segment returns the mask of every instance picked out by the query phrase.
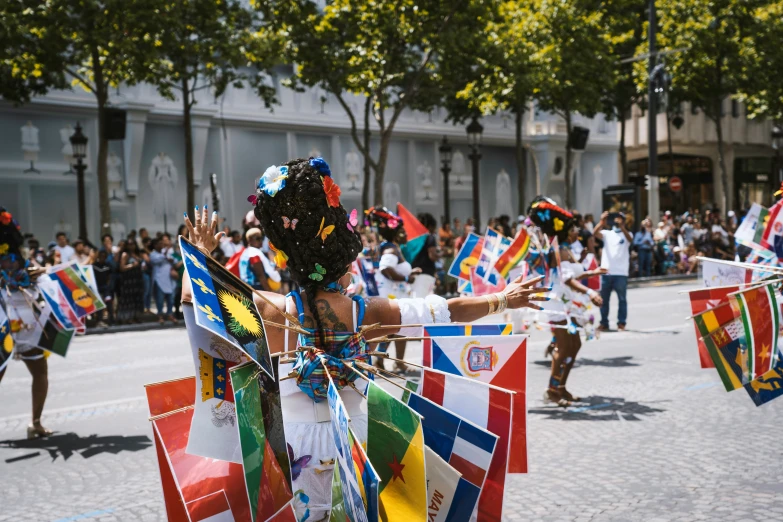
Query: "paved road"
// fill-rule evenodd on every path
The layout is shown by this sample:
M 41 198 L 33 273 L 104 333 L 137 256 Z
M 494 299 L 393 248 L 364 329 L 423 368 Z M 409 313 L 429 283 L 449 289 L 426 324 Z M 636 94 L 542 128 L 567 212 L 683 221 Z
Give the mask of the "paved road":
M 783 485 L 780 479 L 782 400 L 756 409 L 743 391 L 725 393 L 714 370 L 699 370 L 692 327 L 682 321 L 689 311 L 685 297 L 676 293 L 688 286 L 665 286 L 630 290 L 629 332 L 605 334 L 600 340 L 585 345 L 568 387 L 588 399 L 585 404 L 565 410 L 543 405 L 541 396 L 547 382 L 548 364 L 542 356 L 547 334 L 535 331 L 530 343 L 529 388 L 530 474 L 512 476 L 506 497 L 505 520 L 635 520 L 654 521 L 677 520 L 783 520 Z M 184 329 L 88 336 L 77 340 L 66 359 L 51 357 L 50 395 L 44 418 L 46 424 L 59 432 L 49 440 L 28 442 L 22 439 L 29 414 L 29 378 L 23 364 L 13 362 L 0 388 L 0 521 L 166 520 L 143 394 L 143 384 L 193 374 Z

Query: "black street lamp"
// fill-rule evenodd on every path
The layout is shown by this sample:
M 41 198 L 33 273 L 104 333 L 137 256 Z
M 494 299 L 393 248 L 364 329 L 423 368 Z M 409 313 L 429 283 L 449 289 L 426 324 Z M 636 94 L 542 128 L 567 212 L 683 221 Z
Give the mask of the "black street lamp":
M 772 128 L 771 134 L 772 142 L 772 146 L 775 151 L 775 167 L 777 170 L 777 181 L 783 184 L 783 164 L 781 164 L 781 149 L 783 149 L 783 127 L 776 125 Z
M 466 129 L 471 150 L 469 157 L 472 163 L 473 210 L 474 224 L 477 230 L 481 230 L 480 219 L 480 202 L 479 179 L 479 162 L 482 157 L 480 150 L 482 138 L 483 128 L 475 116 Z
M 76 161 L 75 167 L 77 175 L 78 207 L 79 221 L 79 238 L 87 242 L 86 212 L 85 191 L 84 177 L 86 166 L 82 161 L 86 156 L 88 139 L 82 132 L 81 125 L 77 122 L 74 134 L 70 138 L 73 151 L 73 157 Z
M 446 136 L 444 136 L 439 149 L 441 164 L 441 170 L 443 177 L 444 209 L 444 223 L 451 223 L 450 214 L 449 178 L 449 175 L 451 171 L 452 153 L 452 146 L 450 145 Z

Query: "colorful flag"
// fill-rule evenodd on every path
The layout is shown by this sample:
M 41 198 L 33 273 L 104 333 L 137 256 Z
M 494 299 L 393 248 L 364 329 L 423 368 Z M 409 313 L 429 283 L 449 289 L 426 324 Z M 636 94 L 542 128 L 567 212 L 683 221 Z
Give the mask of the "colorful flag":
M 753 203 L 735 232 L 734 237 L 735 241 L 752 249 L 761 249 L 765 248 L 759 243 L 763 235 L 765 226 L 769 211 L 758 203 Z
M 524 260 L 527 255 L 531 242 L 530 237 L 525 229 L 522 229 L 506 250 L 498 258 L 494 265 L 495 270 L 499 273 L 502 278 L 507 278 L 511 270 Z
M 760 376 L 767 373 L 772 367 L 774 352 L 777 348 L 779 328 L 779 307 L 775 297 L 774 286 L 770 284 L 743 291 L 732 296 L 737 301 L 744 327 L 748 349 L 748 364 L 751 378 Z
M 469 280 L 469 268 L 477 265 L 483 246 L 484 238 L 474 233 L 470 233 L 462 245 L 461 249 L 457 254 L 447 274 L 459 279 Z
M 782 395 L 783 395 L 783 365 L 777 364 L 776 366 L 760 376 L 745 384 L 744 387 L 756 406 L 760 406 Z
M 739 312 L 735 300 L 727 300 L 719 305 L 693 317 L 696 326 L 701 337 L 705 337 L 715 331 L 739 317 Z
M 379 514 L 378 494 L 379 490 L 379 479 L 373 468 L 367 460 L 356 440 L 350 433 L 347 410 L 336 388 L 330 378 L 328 390 L 328 400 L 330 412 L 333 440 L 336 446 L 337 459 L 335 466 L 339 468 L 340 483 L 347 517 L 350 522 L 377 522 Z M 353 455 L 356 451 L 356 461 Z
M 582 264 L 586 271 L 594 271 L 600 268 L 600 266 L 594 254 L 588 253 L 582 263 Z M 584 284 L 590 289 L 600 292 L 601 288 L 601 276 L 595 275 L 596 276 L 589 277 L 584 280 Z
M 198 456 L 187 452 L 191 423 L 195 410 L 188 408 L 152 420 L 153 427 L 161 445 L 166 462 L 159 462 L 161 468 L 169 466 L 188 515 L 191 522 L 206 520 L 204 506 L 197 502 L 200 499 L 215 496 L 219 505 L 219 493 L 225 493 L 234 521 L 251 521 L 251 514 L 244 479 L 243 468 L 241 464 Z
M 695 316 L 724 304 L 728 303 L 728 294 L 738 291 L 740 286 L 730 286 L 728 287 L 721 287 L 702 289 L 695 291 L 689 293 L 692 314 Z M 703 326 L 702 330 L 694 317 L 694 327 L 696 334 L 698 349 L 701 368 L 715 368 L 704 341 L 701 337 L 708 334 L 708 327 Z
M 514 409 L 511 437 L 511 452 L 509 460 L 509 473 L 527 473 L 526 416 L 526 343 L 527 335 L 493 336 L 474 336 L 432 338 L 432 368 L 441 371 L 474 379 L 515 392 L 513 399 Z
M 375 268 L 371 258 L 363 257 L 357 258 L 357 265 L 361 276 L 365 284 L 366 294 L 371 297 L 380 295 L 379 294 L 375 277 Z
M 705 287 L 712 287 L 736 285 L 746 285 L 752 283 L 753 270 L 742 266 L 715 262 L 710 259 L 704 259 L 702 265 L 702 282 Z
M 221 490 L 197 499 L 187 503 L 186 507 L 192 521 L 217 522 L 235 522 L 225 491 Z
M 272 517 L 265 522 L 298 522 L 294 508 L 293 503 L 295 501 L 292 501 L 287 504 L 276 514 Z
M 86 326 L 83 319 L 78 317 L 69 303 L 59 284 L 48 276 L 44 275 L 39 278 L 38 286 L 47 301 L 52 305 L 53 309 L 59 310 L 58 319 L 59 321 L 62 314 L 64 322 L 71 324 L 76 334 L 82 335 L 86 333 Z
M 196 395 L 195 408 L 187 452 L 191 454 L 238 463 L 242 463 L 242 453 L 236 423 L 236 411 L 233 392 L 228 372 L 231 367 L 240 364 L 246 360 L 242 351 L 206 329 L 198 327 L 195 323 L 194 307 L 186 304 L 183 308 L 184 318 L 193 356 L 196 376 Z
M 157 416 L 194 405 L 195 391 L 195 376 L 145 385 L 150 415 Z M 171 522 L 190 522 L 185 505 L 175 480 L 171 467 L 168 462 L 164 448 L 157 431 L 153 430 L 154 441 L 161 479 L 165 507 L 167 514 L 167 520 Z
M 451 466 L 429 447 L 425 447 L 428 509 L 426 522 L 439 522 L 451 520 L 448 516 L 454 505 L 454 501 L 459 501 L 458 487 L 461 480 L 460 473 Z M 466 513 L 464 520 L 470 520 L 470 513 Z
M 196 323 L 203 328 L 207 329 L 238 347 L 260 366 L 263 371 L 271 378 L 274 374 L 263 321 L 253 299 L 252 289 L 210 257 L 205 255 L 197 248 L 180 236 L 180 245 L 184 262 L 192 285 L 192 292 Z
M 783 236 L 783 212 L 780 211 L 783 207 L 783 200 L 778 200 L 773 206 L 769 208 L 769 213 L 766 225 L 762 234 L 760 244 L 765 248 L 772 251 L 775 250 L 774 246 L 777 238 Z
M 11 359 L 14 345 L 13 338 L 11 334 L 11 326 L 10 321 L 3 307 L 2 300 L 0 300 L 0 371 L 1 373 Z
M 340 476 L 340 467 L 336 465 L 333 467 L 332 480 L 332 490 L 331 509 L 329 522 L 351 522 L 346 512 L 346 505 L 343 494 Z
M 449 324 L 434 324 L 423 327 L 423 365 L 427 367 L 432 367 L 432 359 L 431 352 L 432 344 L 431 337 L 465 336 L 478 335 L 482 336 L 493 335 L 512 335 L 514 326 L 510 323 L 503 323 L 501 324 L 469 324 L 465 325 Z
M 498 436 L 498 440 L 479 499 L 478 508 L 478 522 L 501 521 L 502 515 L 504 489 L 508 465 L 512 418 L 512 392 L 479 381 L 428 369 L 422 369 L 421 395 L 457 415 Z
M 373 382 L 367 389 L 368 433 L 367 451 L 370 461 L 380 477 L 379 496 L 379 515 L 381 520 L 396 521 L 418 521 L 427 519 L 427 502 L 424 441 L 420 418 L 413 410 L 390 395 Z
M 96 295 L 100 296 L 95 275 L 94 270 L 92 265 L 85 265 L 79 264 L 80 274 L 82 278 L 87 284 L 91 291 Z
M 34 330 L 34 345 L 49 352 L 65 357 L 74 333 L 73 329 L 64 329 L 57 320 L 52 307 L 44 302 L 43 307 L 39 309 L 37 304 L 34 305 L 34 312 L 37 316 L 37 324 Z
M 83 277 L 81 270 L 76 262 L 65 265 L 60 265 L 51 268 L 49 274 L 50 278 L 58 283 L 72 309 L 79 318 L 92 314 L 105 308 L 105 304 L 100 297 L 92 291 Z
M 462 476 L 456 485 L 456 495 L 454 499 L 448 498 L 448 505 L 439 509 L 434 519 L 453 522 L 469 520 L 476 507 L 497 443 L 498 437 L 486 430 L 481 428 L 437 404 L 419 395 L 409 395 L 408 405 L 422 416 L 422 427 L 426 446 L 432 450 Z M 430 516 L 433 517 L 432 501 L 430 501 Z M 429 470 L 429 458 L 427 464 Z
M 489 281 L 485 282 L 478 274 L 475 269 L 471 267 L 470 270 L 470 275 L 473 295 L 479 296 L 491 294 L 503 291 L 507 286 L 505 278 L 495 277 L 497 284 L 493 284 Z M 494 278 L 490 278 L 491 281 Z
M 237 420 L 246 488 L 253 522 L 265 521 L 287 505 L 293 499 L 288 458 L 285 454 L 285 467 L 281 465 L 274 453 L 267 437 L 267 431 L 262 420 L 265 416 L 262 403 L 262 388 L 260 384 L 260 375 L 269 380 L 252 361 L 233 368 L 230 373 L 233 388 L 237 414 Z
M 488 282 L 493 285 L 498 284 L 499 275 L 493 270 L 496 259 L 511 245 L 511 240 L 491 228 L 486 230 L 482 250 L 478 262 L 475 268 L 477 274 L 484 282 Z
M 401 246 L 400 250 L 407 261 L 412 263 L 424 247 L 429 236 L 429 232 L 425 226 L 406 208 L 400 202 L 397 205 L 398 214 L 402 219 L 407 238 L 407 242 Z
M 741 319 L 735 319 L 703 338 L 721 379 L 727 391 L 731 391 L 739 388 L 750 381 L 748 363 L 748 353 L 743 323 Z

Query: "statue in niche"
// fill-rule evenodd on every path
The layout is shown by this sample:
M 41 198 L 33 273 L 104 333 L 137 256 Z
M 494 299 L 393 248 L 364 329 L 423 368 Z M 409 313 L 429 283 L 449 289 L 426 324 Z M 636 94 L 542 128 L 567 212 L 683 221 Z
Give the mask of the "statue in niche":
M 62 144 L 61 152 L 65 161 L 68 165 L 69 169 L 63 174 L 75 174 L 72 168 L 73 158 L 73 148 L 69 138 L 74 134 L 74 130 L 70 124 L 66 124 L 65 127 L 59 130 L 60 137 Z
M 508 173 L 503 168 L 496 176 L 496 204 L 495 215 L 499 216 L 504 215 L 511 216 L 514 214 L 511 194 L 511 179 Z
M 416 173 L 419 179 L 421 179 L 421 186 L 424 192 L 424 201 L 432 201 L 431 192 L 433 187 L 432 174 L 432 168 L 426 160 L 418 166 Z
M 358 191 L 357 183 L 360 179 L 362 172 L 361 160 L 359 154 L 355 151 L 351 151 L 345 154 L 345 166 L 346 178 L 352 185 L 346 190 L 351 191 Z
M 316 148 L 318 147 L 312 147 L 308 153 L 308 157 L 317 158 L 322 156 L 321 152 Z
M 111 233 L 112 237 L 114 238 L 115 244 L 121 240 L 126 238 L 127 231 L 126 227 L 117 217 L 113 217 L 112 221 L 109 226 Z
M 111 195 L 111 200 L 116 201 L 121 201 L 126 196 L 123 189 L 122 160 L 116 155 L 115 151 L 111 151 L 107 158 L 107 171 L 108 183 Z
M 463 180 L 465 173 L 465 157 L 459 149 L 453 151 L 452 162 L 451 180 L 453 185 L 462 187 L 467 185 Z
M 38 152 L 40 151 L 39 138 L 39 129 L 33 125 L 32 121 L 28 121 L 25 125 L 21 127 L 21 147 L 24 156 L 24 160 L 30 162 L 30 168 L 23 171 L 24 173 L 31 172 L 40 174 L 40 171 L 33 166 L 38 157 Z
M 172 160 L 164 152 L 160 152 L 153 159 L 148 172 L 148 180 L 153 192 L 153 211 L 156 218 L 161 218 L 174 217 L 175 213 L 170 198 L 176 194 L 176 187 L 178 179 L 178 172 Z
M 391 209 L 396 209 L 397 204 L 401 199 L 401 191 L 399 183 L 395 182 L 386 182 L 384 185 L 383 198 L 385 206 Z

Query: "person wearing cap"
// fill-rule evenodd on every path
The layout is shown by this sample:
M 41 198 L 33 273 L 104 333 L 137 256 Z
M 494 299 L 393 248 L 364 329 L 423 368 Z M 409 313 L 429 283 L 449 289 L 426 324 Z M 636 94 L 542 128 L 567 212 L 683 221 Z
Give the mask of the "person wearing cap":
M 254 227 L 249 229 L 245 235 L 248 245 L 241 254 L 239 262 L 240 278 L 254 288 L 259 290 L 276 291 L 280 288 L 281 277 L 279 272 L 275 268 L 261 249 L 263 242 L 263 232 L 258 228 Z
M 626 226 L 624 214 L 620 213 L 615 214 L 611 224 L 609 222 L 609 212 L 605 211 L 594 230 L 594 235 L 601 238 L 605 244 L 602 252 L 601 267 L 608 271 L 602 277 L 601 295 L 603 303 L 601 307 L 601 322 L 598 330 L 605 331 L 609 330 L 609 302 L 612 291 L 616 292 L 619 301 L 617 325 L 619 330 L 625 330 L 627 317 L 627 302 L 626 298 L 630 259 L 630 249 L 632 242 L 632 237 Z

